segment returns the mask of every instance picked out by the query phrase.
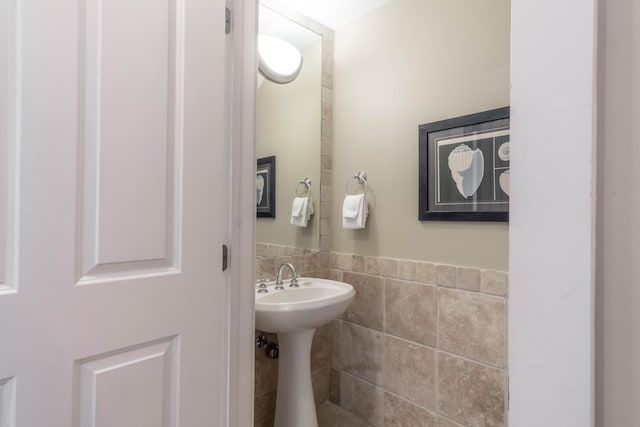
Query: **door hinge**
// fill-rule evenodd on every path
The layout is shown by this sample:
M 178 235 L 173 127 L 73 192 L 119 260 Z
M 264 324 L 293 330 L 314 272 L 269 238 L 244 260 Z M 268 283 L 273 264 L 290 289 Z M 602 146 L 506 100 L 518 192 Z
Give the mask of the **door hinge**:
M 225 34 L 230 34 L 231 32 L 231 11 L 227 6 L 225 9 Z
M 229 256 L 228 251 L 229 253 L 227 245 L 223 244 L 222 249 L 222 270 L 223 272 L 227 270 L 228 266 Z

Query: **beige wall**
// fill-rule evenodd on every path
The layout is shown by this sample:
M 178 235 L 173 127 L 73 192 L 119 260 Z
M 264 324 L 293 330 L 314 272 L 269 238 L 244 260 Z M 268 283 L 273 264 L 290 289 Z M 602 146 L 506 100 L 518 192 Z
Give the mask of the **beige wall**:
M 256 152 L 257 158 L 276 155 L 276 218 L 258 218 L 256 226 L 256 241 L 287 245 L 310 249 L 319 249 L 319 217 L 321 121 L 321 73 L 322 41 L 319 35 L 318 42 L 306 48 L 303 52 L 304 61 L 301 73 L 293 82 L 283 85 L 276 84 L 266 81 L 259 88 L 257 98 Z M 312 178 L 312 191 L 315 201 L 316 213 L 306 228 L 296 227 L 290 224 L 291 207 L 297 184 L 305 177 Z
M 360 19 L 336 31 L 334 44 L 333 219 L 331 229 L 332 251 L 410 259 L 507 270 L 508 225 L 503 223 L 418 222 L 418 125 L 509 105 L 510 1 L 463 2 L 436 0 L 395 0 Z M 361 168 L 368 173 L 370 194 L 374 200 L 366 230 L 344 230 L 341 226 L 341 210 L 345 181 Z
M 640 209 L 640 193 L 637 188 L 640 177 L 640 170 L 636 164 L 640 156 L 638 141 L 640 137 L 640 84 L 638 78 L 640 63 L 640 10 L 634 2 L 620 2 L 606 1 L 601 3 L 600 19 L 599 98 L 598 124 L 599 128 L 598 155 L 597 267 L 596 308 L 596 427 L 640 426 L 640 410 L 638 390 L 640 390 L 640 330 L 637 325 L 640 311 L 640 220 L 638 216 Z

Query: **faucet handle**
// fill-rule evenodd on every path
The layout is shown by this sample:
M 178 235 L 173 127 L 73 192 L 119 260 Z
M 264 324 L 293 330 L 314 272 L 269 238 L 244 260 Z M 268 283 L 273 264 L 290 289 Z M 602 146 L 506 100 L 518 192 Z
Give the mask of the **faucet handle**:
M 268 292 L 267 285 L 267 279 L 260 279 L 258 288 L 259 288 L 257 292 L 260 293 L 266 293 Z
M 298 281 L 297 277 L 298 277 L 296 273 L 291 279 L 291 281 L 289 287 L 293 287 L 295 288 L 299 287 Z

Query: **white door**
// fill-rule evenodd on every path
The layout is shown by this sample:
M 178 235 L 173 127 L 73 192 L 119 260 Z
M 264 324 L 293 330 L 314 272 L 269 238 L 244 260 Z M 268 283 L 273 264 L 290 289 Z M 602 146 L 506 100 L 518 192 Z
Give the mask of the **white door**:
M 225 68 L 224 0 L 0 0 L 0 427 L 95 427 L 222 426 L 226 424 L 228 309 L 227 293 L 228 273 L 221 272 L 221 249 L 228 237 L 228 148 L 225 142 Z

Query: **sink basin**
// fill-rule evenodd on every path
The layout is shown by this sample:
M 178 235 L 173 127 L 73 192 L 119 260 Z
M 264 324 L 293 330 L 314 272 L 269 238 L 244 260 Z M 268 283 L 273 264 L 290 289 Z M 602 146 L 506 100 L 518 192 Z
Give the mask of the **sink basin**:
M 267 293 L 260 293 L 256 284 L 255 305 L 255 327 L 259 330 L 278 334 L 280 360 L 279 363 L 275 421 L 274 427 L 318 427 L 311 379 L 310 358 L 313 336 L 317 328 L 335 319 L 345 311 L 354 298 L 356 292 L 350 284 L 324 279 L 303 277 L 298 279 L 299 288 L 290 288 L 288 279 L 284 284 L 284 290 L 275 290 L 275 282 L 267 283 Z
M 351 285 L 341 282 L 325 279 L 302 277 L 298 279 L 299 288 L 289 288 L 289 281 L 285 281 L 283 290 L 275 290 L 275 282 L 267 283 L 267 293 L 257 293 L 258 287 L 256 285 L 255 311 L 256 329 L 267 332 L 284 333 L 314 329 L 335 319 L 345 311 L 355 296 L 355 291 Z

